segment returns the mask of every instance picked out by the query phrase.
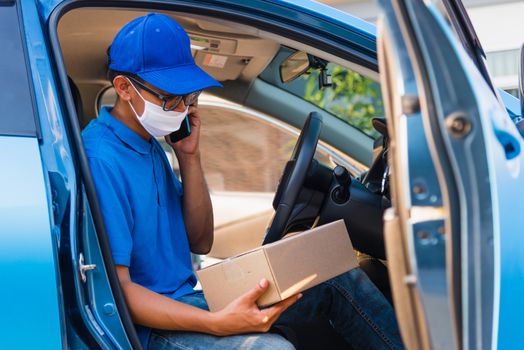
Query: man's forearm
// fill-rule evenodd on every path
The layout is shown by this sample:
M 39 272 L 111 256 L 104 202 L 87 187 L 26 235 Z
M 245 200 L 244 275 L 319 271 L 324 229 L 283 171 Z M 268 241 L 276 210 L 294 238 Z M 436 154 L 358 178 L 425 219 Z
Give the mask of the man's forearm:
M 181 174 L 184 192 L 183 203 L 184 220 L 191 249 L 194 253 L 203 254 L 208 253 L 211 248 L 213 241 L 213 214 L 211 201 L 208 188 L 203 173 L 200 160 L 200 153 L 190 155 L 177 155 L 180 165 Z
M 122 284 L 123 289 L 133 320 L 133 322 L 147 327 L 167 330 L 194 331 L 212 334 L 216 334 L 215 326 L 217 326 L 214 315 L 208 311 L 176 301 L 170 298 L 154 292 L 133 282 L 129 281 Z
M 134 323 L 151 328 L 168 330 L 200 332 L 220 336 L 258 332 L 267 332 L 272 325 L 280 315 L 284 311 L 297 300 L 299 296 L 293 296 L 261 311 L 256 304 L 256 300 L 267 291 L 269 285 L 267 280 L 261 281 L 257 286 L 233 301 L 223 309 L 217 312 L 210 312 L 174 300 L 154 292 L 131 281 L 127 268 L 121 268 L 117 266 L 120 282 Z

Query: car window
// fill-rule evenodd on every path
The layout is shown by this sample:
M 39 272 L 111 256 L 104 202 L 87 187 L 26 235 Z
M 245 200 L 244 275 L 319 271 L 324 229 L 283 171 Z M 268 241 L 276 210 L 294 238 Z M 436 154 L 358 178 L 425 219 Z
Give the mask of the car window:
M 299 78 L 304 82 L 305 89 L 302 97 L 306 100 L 331 113 L 340 119 L 357 128 L 376 139 L 379 135 L 373 127 L 371 123 L 372 118 L 384 116 L 383 103 L 379 84 L 376 82 L 354 71 L 342 67 L 333 63 L 328 63 L 327 69 L 332 78 L 333 86 L 328 88 L 320 89 L 318 87 L 319 71 L 314 71 Z
M 297 139 L 296 133 L 283 129 L 276 124 L 272 124 L 266 120 L 261 120 L 246 111 L 213 106 L 202 106 L 201 111 L 203 120 L 201 144 L 203 159 L 203 166 L 211 191 L 270 192 L 274 192 L 285 164 L 290 157 Z M 331 163 L 330 157 L 324 152 L 317 151 L 316 158 L 325 163 Z
M 384 107 L 379 83 L 352 70 L 330 62 L 326 66 L 328 72 L 331 76 L 333 84 L 329 87 L 319 88 L 319 71 L 312 69 L 296 79 L 287 83 L 281 83 L 279 69 L 280 63 L 295 51 L 283 47 L 272 62 L 260 76 L 261 79 L 279 87 L 319 107 L 375 139 L 381 135 L 374 129 L 371 122 L 372 118 L 384 116 Z
M 0 57 L 0 75 L 2 79 L 3 92 L 0 96 L 0 104 L 2 107 L 2 118 L 0 118 L 0 135 L 27 136 L 36 136 L 38 129 L 35 118 L 33 106 L 33 100 L 29 83 L 29 73 L 25 58 L 23 38 L 20 31 L 17 4 L 10 6 L 0 6 L 0 44 L 3 51 Z
M 233 103 L 203 93 L 199 99 L 202 128 L 200 143 L 204 171 L 211 190 L 222 191 L 274 192 L 285 164 L 290 157 L 300 131 L 271 117 Z M 362 164 L 322 142 L 315 153 L 315 158 L 326 165 L 333 166 L 340 164 L 347 167 L 355 176 L 366 170 Z M 112 106 L 116 98 L 114 88 L 107 88 L 100 93 L 97 102 L 97 110 L 103 107 Z M 176 174 L 179 174 L 178 164 L 173 151 L 163 138 L 158 138 Z
M 228 192 L 271 193 L 275 192 L 282 172 L 286 163 L 290 157 L 298 137 L 298 131 L 289 126 L 265 116 L 261 118 L 256 112 L 233 105 L 233 107 L 200 104 L 200 111 L 202 122 L 200 145 L 202 156 L 202 166 L 211 192 Z M 323 144 L 316 151 L 315 158 L 322 163 L 333 167 L 337 164 L 342 164 L 351 170 L 361 172 L 365 170 L 362 165 L 328 146 Z M 179 167 L 175 156 L 169 146 L 163 139 L 159 139 L 175 172 L 179 174 Z

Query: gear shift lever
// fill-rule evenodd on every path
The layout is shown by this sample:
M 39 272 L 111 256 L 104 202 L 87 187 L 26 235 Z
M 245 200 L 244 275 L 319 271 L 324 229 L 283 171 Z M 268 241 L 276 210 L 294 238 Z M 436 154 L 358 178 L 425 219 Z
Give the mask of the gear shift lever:
M 349 198 L 350 192 L 349 194 L 349 190 L 351 183 L 351 178 L 349 172 L 343 166 L 337 165 L 334 170 L 333 173 L 338 184 L 332 193 L 332 197 L 334 201 L 338 204 L 342 204 L 346 202 Z

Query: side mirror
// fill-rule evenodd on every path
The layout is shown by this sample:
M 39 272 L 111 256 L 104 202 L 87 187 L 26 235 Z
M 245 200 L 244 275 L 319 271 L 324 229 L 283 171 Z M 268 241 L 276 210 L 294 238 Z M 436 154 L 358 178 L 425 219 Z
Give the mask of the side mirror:
M 297 51 L 288 57 L 281 63 L 280 68 L 280 78 L 283 83 L 287 83 L 297 78 L 306 72 L 310 67 L 310 60 L 307 53 L 302 51 Z

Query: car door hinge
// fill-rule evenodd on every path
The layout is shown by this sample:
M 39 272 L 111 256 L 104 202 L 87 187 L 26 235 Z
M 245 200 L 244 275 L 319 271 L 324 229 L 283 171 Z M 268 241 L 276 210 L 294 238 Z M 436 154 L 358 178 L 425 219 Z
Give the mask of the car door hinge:
M 86 272 L 92 270 L 96 269 L 96 264 L 84 264 L 84 258 L 83 253 L 80 253 L 79 258 L 79 268 L 82 281 L 85 283 L 87 280 Z

